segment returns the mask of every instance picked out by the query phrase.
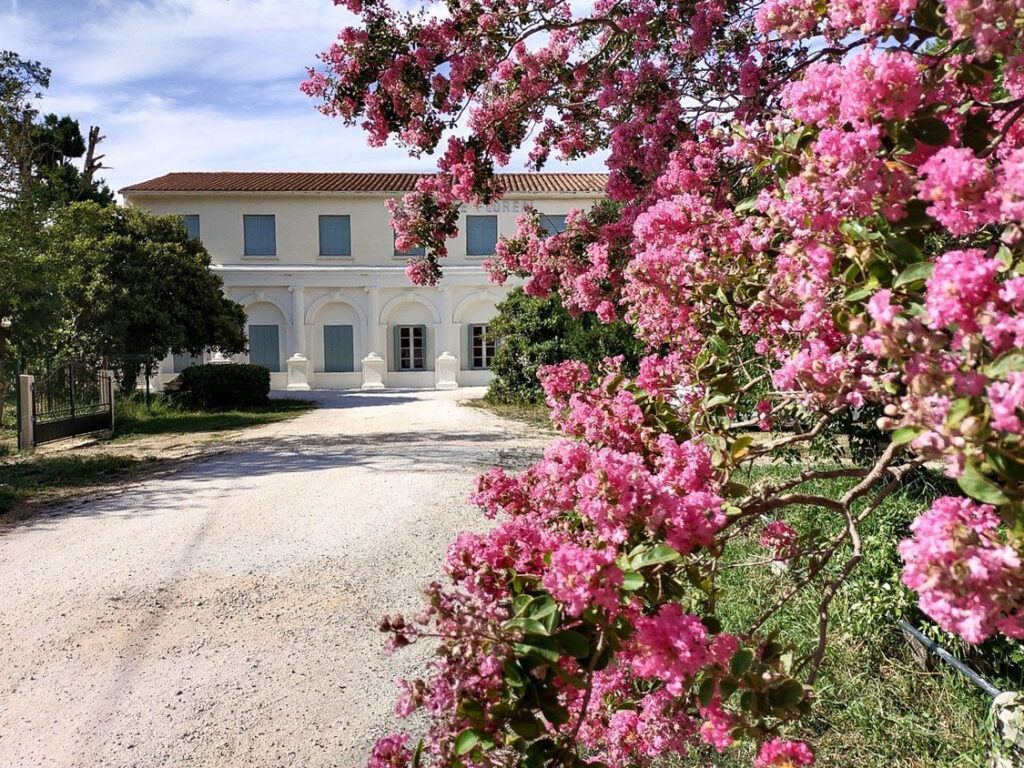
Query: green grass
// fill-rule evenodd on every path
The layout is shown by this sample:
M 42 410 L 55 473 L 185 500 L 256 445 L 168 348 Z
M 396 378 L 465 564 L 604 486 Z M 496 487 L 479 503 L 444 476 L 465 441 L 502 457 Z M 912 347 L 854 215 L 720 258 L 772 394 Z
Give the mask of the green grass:
M 464 401 L 465 405 L 483 410 L 489 411 L 500 417 L 525 423 L 531 426 L 548 430 L 552 430 L 550 415 L 550 410 L 545 404 L 505 404 L 492 402 L 486 399 Z
M 904 490 L 890 497 L 861 528 L 865 557 L 832 603 L 829 646 L 816 687 L 819 698 L 802 727 L 809 729 L 817 752 L 817 766 L 870 768 L 980 768 L 986 764 L 987 730 L 985 720 L 990 700 L 950 668 L 938 663 L 931 672 L 917 667 L 895 621 L 904 614 L 914 617 L 913 596 L 899 584 L 899 561 L 894 545 L 906 535 L 906 526 L 938 493 L 937 483 L 923 473 Z M 768 565 L 730 568 L 730 564 L 763 561 L 766 554 L 759 544 L 760 526 L 755 526 L 730 546 L 719 581 L 728 594 L 718 605 L 725 630 L 742 631 L 795 582 L 795 574 L 785 571 L 775 574 Z M 816 640 L 818 592 L 806 591 L 775 615 L 766 628 L 779 630 L 781 640 L 795 642 L 800 650 L 807 650 Z M 842 525 L 832 514 L 804 508 L 785 518 L 803 532 L 817 528 L 823 537 L 836 533 Z M 751 756 L 741 751 L 720 756 L 710 751 L 683 764 L 730 768 L 749 767 Z M 807 482 L 801 489 L 837 498 L 849 486 L 846 480 Z M 757 467 L 753 480 L 791 478 L 798 468 Z
M 28 500 L 38 495 L 63 489 L 76 488 L 113 482 L 130 477 L 150 460 L 118 455 L 103 455 L 90 457 L 70 456 L 37 456 L 24 461 L 0 465 L 0 514 L 7 513 L 16 502 Z
M 115 417 L 115 440 L 145 435 L 164 434 L 178 434 L 202 432 L 215 432 L 274 423 L 291 418 L 315 407 L 314 402 L 290 399 L 271 399 L 267 406 L 258 409 L 226 411 L 187 411 L 171 408 L 161 397 L 154 397 L 149 409 L 142 400 L 131 399 L 118 401 Z

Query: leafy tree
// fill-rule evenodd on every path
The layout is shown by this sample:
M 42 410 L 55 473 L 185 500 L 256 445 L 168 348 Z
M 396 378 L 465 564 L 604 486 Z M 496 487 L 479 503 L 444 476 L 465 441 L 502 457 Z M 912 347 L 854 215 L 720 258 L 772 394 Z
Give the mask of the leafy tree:
M 814 761 L 802 729 L 830 643 L 833 602 L 874 543 L 862 535 L 883 501 L 935 461 L 958 486 L 919 510 L 899 548 L 904 581 L 930 619 L 969 642 L 1024 637 L 1024 50 L 1024 3 L 918 0 L 633 1 L 586 4 L 516 0 L 431 3 L 409 12 L 380 1 L 346 0 L 362 24 L 342 31 L 304 87 L 326 113 L 367 128 L 372 142 L 402 141 L 414 155 L 439 151 L 438 175 L 424 177 L 392 212 L 399 244 L 427 251 L 407 269 L 415 283 L 436 282 L 463 203 L 489 202 L 504 193 L 494 170 L 525 146 L 533 165 L 607 152 L 609 205 L 569 216 L 566 232 L 544 239 L 530 220 L 497 248 L 493 276 L 522 275 L 531 294 L 558 293 L 570 311 L 627 319 L 647 351 L 635 376 L 570 360 L 541 372 L 556 422 L 565 436 L 519 477 L 495 470 L 480 481 L 476 502 L 500 523 L 482 534 L 463 534 L 448 552 L 446 584 L 431 586 L 423 615 L 384 619 L 393 646 L 440 636 L 437 658 L 423 676 L 404 683 L 400 711 L 426 710 L 431 724 L 417 749 L 403 733 L 382 738 L 371 753 L 370 768 L 433 766 L 633 766 L 707 745 L 719 750 L 753 741 L 756 768 L 808 766 Z M 866 407 L 880 412 L 883 446 L 836 467 L 811 466 L 785 480 L 753 471 L 803 449 Z M 769 596 L 763 611 L 743 620 L 721 578 L 739 568 Z M 780 610 L 795 600 L 813 605 L 814 625 L 772 632 Z M 736 558 L 737 542 L 755 535 L 764 546 L 762 559 Z M 753 417 L 741 406 L 758 386 L 764 388 Z M 784 435 L 769 432 L 776 422 L 808 425 Z M 806 510 L 830 521 L 829 528 L 807 524 Z M 769 566 L 787 563 L 782 580 Z
M 210 256 L 200 241 L 190 238 L 179 216 L 156 217 L 136 208 L 102 207 L 94 203 L 76 203 L 58 212 L 48 235 L 46 257 L 59 266 L 59 288 L 62 306 L 59 348 L 65 352 L 94 357 L 102 355 L 123 362 L 123 384 L 132 386 L 140 367 L 149 372 L 153 364 L 172 353 L 198 353 L 213 347 L 231 355 L 246 350 L 244 309 L 224 295 L 222 280 L 210 270 Z
M 495 377 L 488 390 L 488 398 L 501 403 L 542 403 L 545 397 L 537 374 L 542 367 L 573 359 L 597 366 L 605 358 L 623 355 L 623 371 L 634 374 L 641 355 L 641 347 L 626 324 L 620 321 L 604 324 L 592 315 L 572 316 L 557 297 L 541 298 L 527 295 L 521 288 L 515 288 L 498 307 L 499 314 L 489 322 L 489 332 L 498 342 L 498 348 L 491 365 Z

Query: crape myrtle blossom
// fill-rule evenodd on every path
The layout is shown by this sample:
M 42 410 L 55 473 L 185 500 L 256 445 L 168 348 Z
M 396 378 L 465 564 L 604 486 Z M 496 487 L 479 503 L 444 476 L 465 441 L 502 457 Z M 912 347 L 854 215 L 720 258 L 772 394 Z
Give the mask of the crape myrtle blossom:
M 558 438 L 523 472 L 494 469 L 480 479 L 473 500 L 493 522 L 486 532 L 461 535 L 447 552 L 444 583 L 431 584 L 422 614 L 382 622 L 394 647 L 438 637 L 438 654 L 420 677 L 403 682 L 399 713 L 425 710 L 430 719 L 419 750 L 400 737 L 383 740 L 370 758 L 372 767 L 577 765 L 580 759 L 631 768 L 705 744 L 720 750 L 753 739 L 757 768 L 812 765 L 812 750 L 798 739 L 830 637 L 827 619 L 806 638 L 764 635 L 782 600 L 749 627 L 722 626 L 724 565 L 747 568 L 745 579 L 782 579 L 772 560 L 823 564 L 797 587 L 813 595 L 825 620 L 840 582 L 858 562 L 859 528 L 889 494 L 934 461 L 961 490 L 920 510 L 899 550 L 905 561 L 904 582 L 933 622 L 973 643 L 995 635 L 1022 636 L 1024 484 L 1024 145 L 1023 2 L 900 0 L 767 0 L 752 5 L 600 0 L 584 10 L 566 0 L 445 0 L 408 13 L 391 3 L 348 1 L 362 23 L 341 33 L 303 87 L 326 113 L 364 127 L 373 145 L 396 140 L 416 156 L 437 152 L 437 170 L 390 207 L 399 249 L 425 248 L 407 267 L 413 283 L 436 284 L 463 204 L 489 204 L 503 194 L 494 171 L 522 148 L 534 168 L 604 152 L 609 174 L 605 200 L 569 214 L 565 231 L 549 237 L 536 212 L 526 212 L 486 265 L 492 280 L 520 277 L 531 295 L 559 295 L 570 312 L 627 321 L 646 350 L 635 372 L 613 357 L 595 370 L 572 360 L 539 371 Z M 837 498 L 816 495 L 814 465 L 788 479 L 757 479 L 750 467 L 835 440 L 850 424 L 879 427 L 887 437 L 873 458 L 854 457 L 826 475 L 847 484 Z M 799 504 L 831 520 L 832 548 L 793 527 L 790 511 Z M 735 542 L 760 537 L 768 553 L 750 564 Z

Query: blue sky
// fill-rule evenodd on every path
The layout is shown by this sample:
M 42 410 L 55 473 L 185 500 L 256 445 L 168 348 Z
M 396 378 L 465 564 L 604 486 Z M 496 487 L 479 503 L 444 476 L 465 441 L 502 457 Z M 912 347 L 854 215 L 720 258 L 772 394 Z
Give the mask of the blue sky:
M 90 124 L 99 124 L 107 138 L 103 145 L 111 169 L 103 173 L 113 189 L 174 170 L 290 170 L 361 171 L 430 170 L 430 157 L 418 162 L 396 147 L 371 149 L 358 128 L 348 128 L 314 110 L 314 103 L 297 90 L 306 69 L 353 17 L 327 0 L 0 0 L 0 46 L 41 62 L 53 70 L 51 88 L 39 108 L 79 118 L 84 132 Z M 514 160 L 510 170 L 522 170 L 523 162 Z

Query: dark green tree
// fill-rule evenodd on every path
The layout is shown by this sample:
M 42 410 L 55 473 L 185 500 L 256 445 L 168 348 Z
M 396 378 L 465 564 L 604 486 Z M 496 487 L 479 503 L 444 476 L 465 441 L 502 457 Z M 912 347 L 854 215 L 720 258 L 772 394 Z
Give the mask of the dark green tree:
M 488 398 L 497 402 L 522 404 L 543 402 L 543 393 L 536 374 L 541 366 L 555 364 L 571 359 L 583 361 L 593 368 L 607 357 L 624 356 L 623 369 L 628 374 L 634 373 L 641 354 L 641 345 L 637 342 L 628 325 L 621 321 L 604 324 L 591 314 L 575 318 L 566 310 L 557 296 L 543 299 L 525 294 L 522 288 L 515 288 L 498 307 L 499 313 L 489 324 L 489 332 L 498 342 L 498 348 L 490 367 L 495 375 L 488 392 Z
M 58 213 L 48 233 L 46 258 L 59 267 L 62 312 L 58 343 L 64 353 L 89 357 L 104 356 L 121 365 L 123 382 L 130 386 L 141 369 L 149 373 L 154 363 L 173 353 L 199 353 L 212 347 L 231 355 L 246 350 L 244 308 L 224 296 L 222 279 L 210 270 L 210 256 L 200 241 L 189 237 L 180 216 L 157 217 L 135 208 L 105 207 L 89 202 L 72 204 Z

